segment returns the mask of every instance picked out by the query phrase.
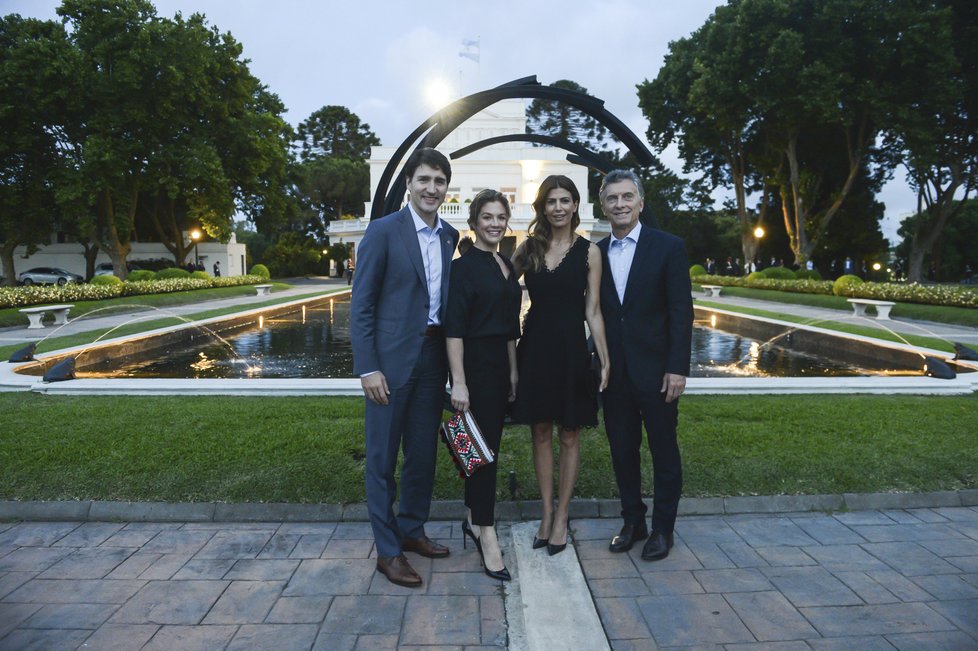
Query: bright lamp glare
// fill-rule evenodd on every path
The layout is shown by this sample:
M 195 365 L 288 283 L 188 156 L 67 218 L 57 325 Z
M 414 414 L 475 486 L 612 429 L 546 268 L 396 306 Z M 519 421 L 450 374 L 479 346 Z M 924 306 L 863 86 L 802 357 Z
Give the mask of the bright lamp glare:
M 759 226 L 754 229 L 754 236 L 759 239 L 760 238 L 764 237 L 765 233 L 764 229 L 760 226 Z
M 437 79 L 430 82 L 425 89 L 425 100 L 429 107 L 436 110 L 440 109 L 452 101 L 454 94 L 449 84 L 442 79 Z

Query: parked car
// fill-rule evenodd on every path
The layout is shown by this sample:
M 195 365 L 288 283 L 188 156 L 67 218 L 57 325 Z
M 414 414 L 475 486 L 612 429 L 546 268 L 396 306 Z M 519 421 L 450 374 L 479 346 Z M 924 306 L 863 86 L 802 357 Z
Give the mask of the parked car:
M 59 268 L 41 267 L 37 267 L 23 272 L 18 275 L 18 280 L 22 285 L 45 284 L 51 284 L 64 285 L 70 282 L 78 283 L 84 280 L 82 276 L 64 270 Z

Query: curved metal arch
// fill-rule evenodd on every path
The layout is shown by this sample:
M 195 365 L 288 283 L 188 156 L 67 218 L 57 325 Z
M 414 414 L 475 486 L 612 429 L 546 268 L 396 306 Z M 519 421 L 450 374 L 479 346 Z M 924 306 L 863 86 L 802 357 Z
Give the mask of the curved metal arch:
M 391 184 L 395 173 L 411 145 L 424 135 L 423 140 L 415 147 L 436 147 L 443 139 L 463 122 L 482 110 L 503 99 L 520 98 L 547 99 L 559 101 L 571 105 L 594 118 L 609 129 L 632 153 L 641 165 L 651 165 L 655 158 L 633 132 L 605 108 L 602 100 L 583 93 L 540 85 L 535 75 L 514 80 L 491 89 L 478 92 L 458 100 L 433 115 L 415 129 L 397 149 L 385 168 L 372 201 L 371 220 L 397 210 L 407 188 L 402 174 Z
M 613 167 L 609 162 L 597 156 L 592 152 L 579 144 L 555 137 L 541 134 L 510 134 L 482 140 L 452 152 L 449 156 L 452 160 L 460 158 L 486 147 L 507 142 L 531 142 L 550 145 L 571 152 L 567 157 L 570 162 L 587 166 L 606 175 Z

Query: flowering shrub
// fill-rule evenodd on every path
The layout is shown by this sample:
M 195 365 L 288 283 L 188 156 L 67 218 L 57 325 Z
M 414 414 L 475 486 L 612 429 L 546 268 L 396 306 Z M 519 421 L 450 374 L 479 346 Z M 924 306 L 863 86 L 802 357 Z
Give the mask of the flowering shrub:
M 928 304 L 974 308 L 978 308 L 978 288 L 963 286 L 941 285 L 924 285 L 917 283 L 903 284 L 866 282 L 861 284 L 850 286 L 846 291 L 845 296 L 857 298 L 866 298 L 899 302 Z
M 868 298 L 898 302 L 940 305 L 948 306 L 978 308 L 978 286 L 931 285 L 892 283 L 863 282 L 856 276 L 842 276 L 835 281 L 805 280 L 793 280 L 756 279 L 752 273 L 749 277 L 729 276 L 696 276 L 695 284 L 710 284 L 801 293 L 832 295 L 860 298 Z M 844 278 L 855 278 L 858 283 L 848 280 L 843 282 L 838 291 L 834 292 L 832 287 Z
M 260 276 L 249 275 L 205 279 L 185 278 L 180 279 L 158 280 L 126 281 L 107 285 L 94 283 L 82 284 L 69 283 L 63 286 L 40 286 L 0 287 L 0 308 L 21 307 L 43 304 L 102 300 L 125 296 L 167 293 L 216 287 L 228 287 L 263 283 L 266 279 Z M 99 278 L 115 278 L 112 276 L 103 276 Z

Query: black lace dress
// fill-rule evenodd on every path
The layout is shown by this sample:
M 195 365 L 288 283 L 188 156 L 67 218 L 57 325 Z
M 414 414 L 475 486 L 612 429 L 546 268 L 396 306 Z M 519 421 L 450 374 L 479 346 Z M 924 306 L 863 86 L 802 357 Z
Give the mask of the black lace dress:
M 523 335 L 518 344 L 519 385 L 512 418 L 517 422 L 528 424 L 552 421 L 560 424 L 563 430 L 597 426 L 596 401 L 590 389 L 588 373 L 589 359 L 586 342 L 585 323 L 585 293 L 587 286 L 589 241 L 578 236 L 561 262 L 552 270 L 545 267 L 538 272 L 527 271 L 523 277 L 532 303 L 524 320 Z

